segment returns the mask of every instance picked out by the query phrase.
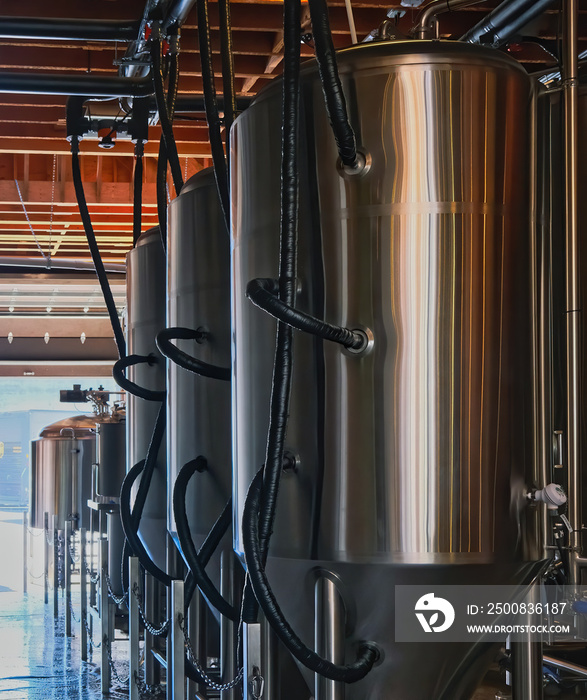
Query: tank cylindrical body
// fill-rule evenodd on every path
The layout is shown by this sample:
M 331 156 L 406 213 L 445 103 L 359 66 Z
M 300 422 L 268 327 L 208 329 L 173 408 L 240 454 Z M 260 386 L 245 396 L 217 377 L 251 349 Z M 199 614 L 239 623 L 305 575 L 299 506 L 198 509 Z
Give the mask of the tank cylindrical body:
M 146 356 L 152 354 L 158 359 L 156 364 L 138 364 L 128 369 L 127 374 L 130 380 L 142 387 L 155 391 L 165 390 L 165 359 L 160 355 L 155 342 L 156 334 L 165 327 L 166 292 L 165 287 L 165 256 L 158 228 L 152 228 L 142 233 L 135 247 L 127 256 L 127 337 L 128 353 Z M 156 465 L 141 520 L 139 533 L 150 555 L 162 569 L 166 569 L 166 539 L 167 473 L 164 440 L 157 456 Z M 129 468 L 146 458 L 160 406 L 159 401 L 150 401 L 127 394 L 127 436 Z
M 451 42 L 380 42 L 340 51 L 339 67 L 352 125 L 369 166 L 358 176 L 337 169 L 337 154 L 314 62 L 302 68 L 300 108 L 300 208 L 297 307 L 334 324 L 366 330 L 373 340 L 367 352 L 357 356 L 334 344 L 295 331 L 293 385 L 286 448 L 298 457 L 298 469 L 283 476 L 268 566 L 276 592 L 288 616 L 310 640 L 314 591 L 304 582 L 319 563 L 345 581 L 356 613 L 356 626 L 346 645 L 350 658 L 353 640 L 371 639 L 383 645 L 386 660 L 363 681 L 346 689 L 347 699 L 400 697 L 466 698 L 474 679 L 464 670 L 456 686 L 452 673 L 467 655 L 463 649 L 429 649 L 438 660 L 417 682 L 420 693 L 412 696 L 415 655 L 406 646 L 393 648 L 393 586 L 397 583 L 524 583 L 541 565 L 528 563 L 535 551 L 537 517 L 525 511 L 525 489 L 535 481 L 532 376 L 533 348 L 529 209 L 530 79 L 512 59 L 492 50 Z M 263 91 L 233 126 L 232 186 L 234 506 L 239 523 L 249 482 L 264 462 L 275 342 L 275 321 L 247 300 L 244 289 L 252 278 L 278 277 L 279 247 L 281 85 L 276 82 Z M 242 554 L 240 527 L 235 527 L 235 549 Z
M 43 429 L 40 438 L 31 442 L 31 480 L 30 521 L 32 527 L 44 528 L 44 512 L 49 513 L 50 523 L 52 514 L 57 516 L 57 529 L 64 530 L 66 520 L 74 518 L 74 526 L 89 527 L 90 513 L 87 507 L 87 501 L 92 495 L 92 473 L 95 456 L 95 436 L 96 416 L 80 415 L 59 421 Z
M 123 414 L 114 414 L 112 419 L 96 423 L 96 463 L 93 486 L 95 499 L 104 502 L 110 501 L 116 504 L 119 500 L 122 482 L 126 473 L 126 465 L 125 420 Z
M 184 186 L 180 195 L 171 203 L 168 250 L 168 326 L 205 330 L 208 334 L 204 342 L 176 341 L 179 348 L 208 364 L 229 368 L 231 363 L 230 334 L 230 251 L 229 238 L 220 207 L 212 168 L 196 173 Z M 186 497 L 191 534 L 199 546 L 224 507 L 231 494 L 231 395 L 230 382 L 195 375 L 168 360 L 168 413 L 170 419 L 168 437 L 169 489 L 171 493 L 178 473 L 184 465 L 199 456 L 205 457 L 208 464 L 206 471 L 194 474 L 187 488 Z M 178 541 L 171 499 L 168 525 L 171 535 Z

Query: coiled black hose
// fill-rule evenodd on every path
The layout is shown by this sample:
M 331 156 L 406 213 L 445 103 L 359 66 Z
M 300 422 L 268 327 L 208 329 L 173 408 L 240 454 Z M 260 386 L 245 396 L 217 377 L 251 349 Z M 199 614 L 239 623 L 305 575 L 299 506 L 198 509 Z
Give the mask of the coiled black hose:
M 144 144 L 142 140 L 138 140 L 135 149 L 135 164 L 133 188 L 133 246 L 136 246 L 138 240 L 141 234 L 142 206 L 143 172 Z
M 193 573 L 197 584 L 202 593 L 211 605 L 230 620 L 235 621 L 239 618 L 236 610 L 219 592 L 205 571 L 205 563 L 196 550 L 191 534 L 186 511 L 186 489 L 189 481 L 194 473 L 207 470 L 207 461 L 203 456 L 198 457 L 184 465 L 177 476 L 173 493 L 173 507 L 177 527 L 177 531 L 183 554 L 190 569 Z M 223 528 L 225 533 L 231 523 L 232 513 L 232 501 L 229 499 L 217 523 L 219 532 Z M 215 524 L 213 530 L 217 529 Z
M 138 524 L 135 528 L 133 521 L 134 511 L 131 511 L 130 502 L 131 493 L 133 484 L 145 468 L 144 462 L 139 462 L 130 469 L 124 479 L 122 485 L 120 497 L 120 514 L 122 525 L 126 539 L 133 553 L 138 557 L 141 564 L 152 576 L 166 586 L 170 585 L 172 580 L 170 576 L 156 565 L 149 555 L 138 535 Z
M 247 296 L 254 304 L 280 321 L 294 328 L 340 344 L 349 349 L 361 350 L 365 345 L 368 339 L 361 333 L 347 328 L 334 325 L 316 318 L 292 307 L 276 296 L 277 285 L 275 280 L 258 278 L 249 282 L 246 291 Z
M 206 340 L 207 332 L 178 327 L 163 329 L 156 337 L 156 345 L 161 353 L 176 364 L 189 371 L 202 376 L 229 382 L 231 378 L 231 369 L 209 364 L 199 360 L 181 350 L 174 345 L 170 340 L 189 339 L 200 341 Z
M 227 169 L 222 140 L 220 119 L 216 93 L 210 34 L 210 26 L 207 0 L 196 0 L 197 11 L 199 48 L 201 63 L 201 70 L 203 82 L 204 103 L 215 176 L 221 205 L 228 231 L 230 231 L 230 207 Z
M 309 4 L 316 55 L 327 110 L 342 164 L 350 168 L 357 168 L 357 152 L 355 136 L 348 118 L 346 102 L 338 70 L 336 56 L 331 33 L 326 0 L 309 0 Z
M 363 679 L 379 658 L 379 653 L 375 645 L 367 642 L 363 643 L 357 651 L 357 660 L 352 664 L 343 666 L 331 662 L 321 657 L 303 643 L 286 620 L 270 587 L 265 573 L 259 538 L 259 524 L 256 516 L 259 510 L 263 485 L 263 474 L 260 470 L 251 484 L 244 506 L 242 523 L 244 551 L 247 569 L 254 592 L 265 615 L 272 628 L 289 651 L 298 661 L 311 670 L 331 680 L 352 683 Z
M 113 378 L 118 385 L 126 391 L 134 396 L 151 401 L 164 401 L 167 393 L 163 391 L 150 390 L 140 386 L 126 378 L 125 371 L 128 367 L 140 364 L 145 363 L 151 366 L 158 362 L 157 358 L 153 353 L 146 356 L 131 354 L 117 361 L 114 365 L 112 371 Z
M 299 124 L 300 4 L 299 0 L 284 3 L 284 62 L 282 104 L 281 216 L 280 231 L 279 299 L 290 308 L 295 307 L 297 267 L 298 197 L 299 181 L 297 158 L 298 130 Z M 273 525 L 282 468 L 291 390 L 293 362 L 293 331 L 289 324 L 278 322 L 268 431 L 265 460 L 263 491 L 259 516 L 260 541 L 262 565 L 266 562 Z
M 109 316 L 120 359 L 126 357 L 126 344 L 122 328 L 107 276 L 93 229 L 84 191 L 79 160 L 79 139 L 78 135 L 72 135 L 71 140 L 72 166 L 73 182 L 80 214 L 91 255 Z
M 153 69 L 152 74 L 156 100 L 165 145 L 166 153 L 170 166 L 175 190 L 178 196 L 183 185 L 183 181 L 177 148 L 173 133 L 172 123 L 173 109 L 178 79 L 178 57 L 176 53 L 172 54 L 169 79 L 170 87 L 171 105 L 166 101 L 161 63 L 161 41 L 156 38 L 152 40 L 151 53 Z

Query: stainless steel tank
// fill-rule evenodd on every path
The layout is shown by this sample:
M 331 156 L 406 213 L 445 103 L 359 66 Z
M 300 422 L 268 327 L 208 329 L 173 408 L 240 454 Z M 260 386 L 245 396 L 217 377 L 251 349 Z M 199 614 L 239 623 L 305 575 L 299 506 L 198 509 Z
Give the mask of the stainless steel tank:
M 230 319 L 230 242 L 220 207 L 212 168 L 196 173 L 183 187 L 180 196 L 171 202 L 168 249 L 168 326 L 207 330 L 209 336 L 203 343 L 185 340 L 176 342 L 179 348 L 207 363 L 228 368 L 231 364 Z M 191 533 L 198 547 L 222 511 L 231 494 L 231 382 L 198 376 L 168 361 L 168 407 L 169 421 L 168 438 L 169 488 L 170 494 L 181 467 L 201 455 L 206 458 L 209 467 L 202 473 L 195 473 L 188 486 L 186 494 L 187 510 Z M 179 547 L 171 499 L 170 500 L 168 528 Z
M 104 504 L 119 504 L 122 483 L 126 473 L 126 434 L 125 417 L 123 413 L 117 411 L 107 420 L 96 423 L 96 457 L 93 486 L 94 490 L 93 501 Z M 122 580 L 122 558 L 125 540 L 118 509 L 113 513 L 106 512 L 106 528 L 108 543 L 108 569 L 111 586 L 116 595 L 122 595 L 124 591 Z
M 108 419 L 96 423 L 96 461 L 94 466 L 93 499 L 101 503 L 118 503 L 122 484 L 126 471 L 126 423 L 124 414 L 117 412 Z
M 140 386 L 155 391 L 165 390 L 165 359 L 160 354 L 155 343 L 156 334 L 165 327 L 166 294 L 165 285 L 166 264 L 164 252 L 158 228 L 151 228 L 140 235 L 135 248 L 127 254 L 127 342 L 129 354 L 147 355 L 152 354 L 159 360 L 155 365 L 139 364 L 127 369 L 128 378 Z M 139 533 L 148 552 L 160 568 L 166 569 L 167 470 L 164 441 L 158 454 L 155 468 L 140 524 Z M 127 394 L 127 436 L 129 468 L 145 458 L 152 436 L 160 404 Z
M 92 473 L 95 456 L 95 438 L 96 416 L 80 415 L 59 421 L 48 426 L 41 431 L 39 439 L 32 441 L 31 448 L 31 479 L 30 520 L 32 528 L 44 528 L 44 512 L 49 513 L 49 524 L 53 515 L 57 515 L 57 529 L 65 530 L 65 521 L 74 518 L 74 526 L 89 527 L 90 521 L 90 513 L 87 507 L 87 501 L 92 495 Z
M 287 617 L 308 644 L 314 635 L 314 578 L 309 572 L 322 568 L 342 583 L 354 624 L 344 642 L 347 662 L 354 658 L 353 643 L 367 639 L 382 645 L 385 659 L 362 681 L 345 688 L 346 700 L 386 700 L 391 697 L 454 700 L 468 698 L 488 662 L 490 647 L 433 644 L 422 647 L 394 643 L 394 584 L 528 583 L 541 568 L 539 516 L 525 508 L 524 490 L 537 481 L 533 417 L 533 348 L 529 203 L 530 81 L 524 70 L 506 55 L 488 49 L 451 42 L 400 42 L 360 45 L 338 53 L 339 67 L 353 128 L 370 167 L 358 177 L 337 171 L 337 154 L 314 61 L 302 68 L 300 138 L 299 308 L 331 323 L 367 330 L 373 337 L 371 350 L 358 357 L 336 345 L 296 332 L 287 449 L 298 457 L 298 470 L 283 476 L 268 566 L 270 580 Z M 250 279 L 278 276 L 279 246 L 281 83 L 272 83 L 235 122 L 232 132 L 233 440 L 235 517 L 239 523 L 248 485 L 264 461 L 275 340 L 275 322 L 244 297 Z M 235 550 L 242 555 L 239 526 L 235 528 Z

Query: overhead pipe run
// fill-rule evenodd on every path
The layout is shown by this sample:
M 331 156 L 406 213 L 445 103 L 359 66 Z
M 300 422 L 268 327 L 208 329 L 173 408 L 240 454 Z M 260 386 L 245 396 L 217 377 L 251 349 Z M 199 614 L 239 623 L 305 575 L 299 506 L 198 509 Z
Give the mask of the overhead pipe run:
M 437 19 L 439 15 L 483 2 L 485 0 L 432 0 L 423 7 L 414 27 L 411 32 L 414 37 L 418 39 L 427 39 L 438 38 L 437 25 Z
M 138 79 L 119 77 L 108 77 L 81 75 L 31 74 L 21 73 L 1 72 L 0 77 L 0 93 L 23 94 L 34 94 L 76 96 L 85 96 L 89 99 L 94 98 L 141 97 L 153 94 L 152 82 L 150 78 Z
M 32 19 L 24 17 L 1 17 L 0 22 L 0 39 L 38 39 L 70 41 L 131 41 L 135 40 L 140 26 L 139 22 L 128 20 L 129 21 L 66 19 L 44 18 Z
M 482 20 L 465 34 L 461 37 L 461 41 L 489 46 L 496 48 L 500 47 L 517 34 L 530 22 L 539 16 L 554 3 L 554 0 L 505 0 Z

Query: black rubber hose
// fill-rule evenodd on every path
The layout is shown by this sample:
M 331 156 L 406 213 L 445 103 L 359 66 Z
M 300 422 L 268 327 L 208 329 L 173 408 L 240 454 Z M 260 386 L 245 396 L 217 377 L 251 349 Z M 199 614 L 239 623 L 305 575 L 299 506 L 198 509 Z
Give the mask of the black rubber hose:
M 326 0 L 309 0 L 309 4 L 316 55 L 327 111 L 334 134 L 341 162 L 346 166 L 354 169 L 357 165 L 357 153 L 355 135 L 349 122 L 346 103 L 338 70 L 336 56 L 331 33 Z
M 164 88 L 164 81 L 161 66 L 161 43 L 159 39 L 154 39 L 151 46 L 151 53 L 153 68 L 152 76 L 163 137 L 171 170 L 175 191 L 178 196 L 184 183 L 183 182 L 177 147 L 173 134 L 172 121 L 172 115 L 166 100 Z M 178 60 L 177 54 L 173 54 L 170 69 L 170 91 L 171 95 L 176 90 L 177 82 Z
M 89 248 L 109 316 L 120 359 L 126 357 L 126 342 L 110 286 L 93 229 L 84 191 L 79 160 L 79 137 L 74 135 L 71 139 L 72 167 L 73 181 L 78 206 Z
M 250 486 L 244 506 L 242 522 L 244 554 L 250 580 L 257 599 L 269 623 L 279 638 L 294 657 L 307 668 L 331 680 L 352 683 L 359 681 L 367 675 L 380 656 L 375 644 L 365 642 L 357 649 L 357 660 L 348 666 L 335 664 L 321 657 L 303 643 L 286 620 L 270 587 L 265 574 L 259 539 L 259 524 L 257 518 L 261 501 L 261 494 L 263 487 L 263 473 L 258 472 Z
M 132 551 L 138 558 L 143 568 L 155 578 L 166 586 L 170 585 L 172 580 L 167 573 L 162 570 L 153 562 L 138 535 L 138 525 L 134 524 L 136 508 L 131 511 L 130 502 L 132 487 L 136 480 L 145 468 L 145 462 L 139 462 L 130 469 L 123 481 L 120 496 L 120 514 L 122 525 L 126 539 Z
M 167 210 L 168 206 L 167 197 L 167 153 L 163 136 L 160 139 L 156 176 L 156 193 L 158 222 L 163 250 L 166 251 L 167 245 Z
M 138 240 L 141 234 L 142 208 L 143 171 L 144 146 L 142 141 L 138 141 L 135 147 L 136 158 L 135 163 L 133 189 L 133 246 L 136 246 Z
M 340 344 L 349 349 L 361 350 L 365 345 L 368 339 L 361 333 L 344 327 L 336 326 L 293 308 L 276 296 L 276 280 L 258 278 L 249 282 L 246 291 L 247 296 L 254 304 L 280 321 L 294 328 Z
M 279 301 L 293 310 L 296 298 L 298 213 L 298 198 L 299 180 L 297 159 L 299 118 L 300 12 L 300 0 L 293 0 L 284 3 L 284 63 L 282 97 L 281 215 L 280 224 Z M 261 556 L 263 567 L 267 558 L 270 537 L 272 533 L 282 468 L 291 390 L 293 363 L 293 333 L 291 325 L 280 321 L 277 326 L 277 333 L 265 461 L 263 490 L 259 518 Z
M 173 492 L 173 506 L 177 530 L 183 554 L 190 569 L 193 573 L 198 586 L 210 605 L 217 609 L 221 614 L 235 622 L 238 618 L 237 610 L 222 596 L 209 577 L 205 570 L 204 565 L 195 547 L 191 534 L 186 509 L 186 489 L 190 479 L 198 471 L 204 471 L 208 468 L 205 457 L 199 456 L 182 467 L 176 479 Z M 230 499 L 221 517 L 227 528 L 231 518 L 231 502 Z
M 113 378 L 118 385 L 126 391 L 134 396 L 150 401 L 164 401 L 166 397 L 166 392 L 150 390 L 140 386 L 126 378 L 125 371 L 128 367 L 140 364 L 145 363 L 151 366 L 158 363 L 157 357 L 152 354 L 145 356 L 133 354 L 125 357 L 117 361 L 114 365 L 112 371 Z
M 181 350 L 171 342 L 172 340 L 189 339 L 200 341 L 205 340 L 207 332 L 178 327 L 163 329 L 156 337 L 156 345 L 161 353 L 176 364 L 185 369 L 198 375 L 224 381 L 231 381 L 231 369 L 209 364 L 199 360 Z
M 203 81 L 204 104 L 209 133 L 211 152 L 219 197 L 227 228 L 230 232 L 230 207 L 227 168 L 222 140 L 220 120 L 216 93 L 210 33 L 210 26 L 207 0 L 196 0 L 197 12 L 199 49 L 201 61 L 201 70 Z
M 159 452 L 164 438 L 166 425 L 166 403 L 164 400 L 160 406 L 150 443 L 147 452 L 145 460 L 145 470 L 140 483 L 135 500 L 132 516 L 133 518 L 132 522 L 135 530 L 138 530 L 151 481 L 153 473 L 155 469 Z
M 228 143 L 231 127 L 237 115 L 236 94 L 234 80 L 234 68 L 232 38 L 232 32 L 230 8 L 230 0 L 218 0 L 219 12 L 220 38 L 221 61 L 222 65 L 224 120 L 226 132 L 227 150 L 227 160 L 229 153 Z

